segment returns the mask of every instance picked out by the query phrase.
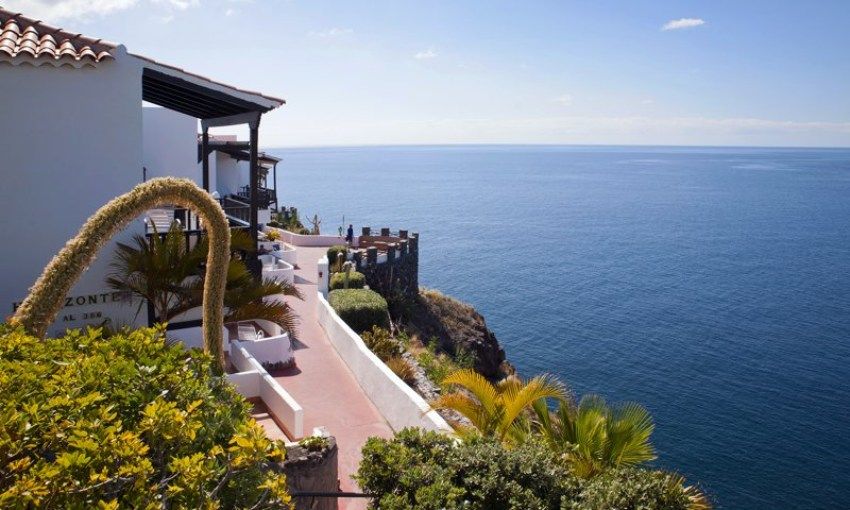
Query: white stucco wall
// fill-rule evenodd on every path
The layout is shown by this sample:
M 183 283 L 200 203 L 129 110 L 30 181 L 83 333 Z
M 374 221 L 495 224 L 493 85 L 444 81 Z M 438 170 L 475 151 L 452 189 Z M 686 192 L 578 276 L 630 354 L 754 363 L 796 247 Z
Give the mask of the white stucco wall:
M 0 320 L 13 313 L 13 303 L 22 300 L 41 270 L 92 213 L 108 201 L 142 181 L 142 151 L 141 64 L 118 47 L 115 60 L 101 62 L 97 68 L 81 68 L 0 64 L 0 207 L 0 230 L 5 238 L 0 257 L 3 273 L 0 283 Z M 100 323 L 102 318 L 83 319 L 84 314 L 99 314 L 129 321 L 136 309 L 115 303 L 102 282 L 111 260 L 112 240 L 71 292 L 71 297 L 85 297 L 81 305 L 74 304 L 63 309 L 54 331 L 90 323 Z M 118 238 L 127 239 L 130 233 L 141 231 L 141 222 L 136 222 Z
M 197 143 L 198 121 L 194 118 L 168 109 L 157 107 L 144 107 L 143 112 L 143 164 L 147 169 L 148 178 L 169 176 L 189 178 L 197 183 L 202 183 L 202 167 L 198 165 L 197 156 Z
M 238 192 L 240 187 L 246 185 L 249 181 L 247 175 L 243 178 L 243 172 L 239 162 L 226 154 L 214 152 L 215 158 L 211 157 L 210 160 L 215 160 L 216 185 L 216 189 L 222 197 L 230 194 L 234 194 Z M 212 163 L 211 165 L 211 174 L 212 172 Z
M 352 372 L 365 393 L 394 430 L 398 431 L 406 427 L 420 427 L 428 430 L 453 433 L 453 429 L 447 423 L 436 411 L 432 410 L 425 400 L 390 370 L 365 344 L 361 338 L 336 314 L 323 295 L 319 292 L 317 309 L 318 321 L 326 333 L 331 343 Z

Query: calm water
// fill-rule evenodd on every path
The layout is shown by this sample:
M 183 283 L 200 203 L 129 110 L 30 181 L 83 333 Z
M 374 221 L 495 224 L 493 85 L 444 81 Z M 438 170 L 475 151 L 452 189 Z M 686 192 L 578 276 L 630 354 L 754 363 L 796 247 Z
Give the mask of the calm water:
M 346 224 L 409 228 L 421 232 L 421 281 L 477 306 L 523 375 L 551 372 L 566 380 L 576 393 L 597 392 L 613 401 L 636 400 L 648 406 L 657 421 L 656 443 L 662 467 L 676 467 L 712 495 L 720 508 L 749 509 L 798 508 L 850 508 L 850 389 L 850 150 L 812 150 L 536 147 L 435 147 L 278 150 L 282 203 L 297 205 L 304 215 L 320 214 L 324 232 L 335 232 L 344 215 Z

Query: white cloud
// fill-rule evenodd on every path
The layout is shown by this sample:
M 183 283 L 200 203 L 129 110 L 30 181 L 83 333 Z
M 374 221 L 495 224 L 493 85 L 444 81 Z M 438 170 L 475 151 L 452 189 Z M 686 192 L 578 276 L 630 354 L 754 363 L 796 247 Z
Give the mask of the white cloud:
M 642 105 L 650 105 L 654 104 L 654 100 L 649 98 L 645 99 L 644 98 L 641 102 Z
M 703 19 L 699 18 L 681 18 L 679 19 L 671 20 L 664 24 L 661 29 L 663 31 L 677 30 L 697 27 L 705 24 L 706 23 Z
M 350 28 L 339 28 L 335 27 L 326 30 L 318 31 L 312 31 L 308 33 L 311 37 L 326 38 L 333 38 L 351 34 L 355 31 Z
M 555 102 L 563 106 L 571 106 L 573 103 L 573 96 L 569 94 L 564 94 L 555 98 L 554 99 Z
M 153 3 L 163 5 L 167 7 L 171 7 L 180 10 L 185 10 L 190 7 L 194 7 L 200 4 L 200 0 L 151 0 Z
M 239 12 L 238 10 L 230 8 L 227 8 L 225 12 L 225 16 L 231 16 Z
M 130 8 L 137 4 L 139 0 L 6 0 L 3 4 L 5 8 L 14 12 L 20 12 L 29 17 L 50 22 L 58 20 L 74 18 L 83 18 L 93 15 L 104 15 Z
M 95 16 L 104 16 L 132 8 L 142 3 L 148 3 L 158 6 L 164 13 L 158 20 L 168 23 L 172 18 L 171 11 L 182 11 L 200 5 L 200 0 L 5 0 L 3 4 L 4 8 L 16 12 L 20 12 L 29 17 L 53 23 L 69 19 L 88 19 Z
M 432 59 L 437 57 L 438 53 L 431 48 L 418 52 L 413 57 L 418 60 Z

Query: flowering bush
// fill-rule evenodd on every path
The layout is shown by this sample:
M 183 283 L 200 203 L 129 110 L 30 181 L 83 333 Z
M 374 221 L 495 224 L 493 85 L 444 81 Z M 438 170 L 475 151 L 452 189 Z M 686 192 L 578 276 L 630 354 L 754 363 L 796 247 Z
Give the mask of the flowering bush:
M 0 469 L 0 508 L 283 508 L 290 508 L 285 478 L 277 465 L 283 458 L 283 445 L 267 439 L 262 429 L 248 416 L 249 404 L 220 376 L 215 375 L 213 358 L 198 351 L 185 351 L 180 345 L 167 345 L 162 327 L 122 332 L 105 339 L 100 330 L 71 331 L 61 338 L 42 340 L 18 328 L 0 326 Z

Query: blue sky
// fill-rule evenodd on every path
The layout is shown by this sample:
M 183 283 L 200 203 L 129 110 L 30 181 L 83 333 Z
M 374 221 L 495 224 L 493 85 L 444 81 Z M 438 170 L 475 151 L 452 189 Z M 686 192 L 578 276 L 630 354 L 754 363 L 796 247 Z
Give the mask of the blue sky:
M 264 146 L 451 143 L 531 143 L 850 146 L 850 3 L 846 1 L 553 1 L 549 2 L 455 1 L 410 2 L 406 1 L 160 0 L 0 0 L 4 6 L 83 33 L 123 43 L 129 50 L 239 86 L 286 98 L 288 105 L 264 117 L 261 135 Z

